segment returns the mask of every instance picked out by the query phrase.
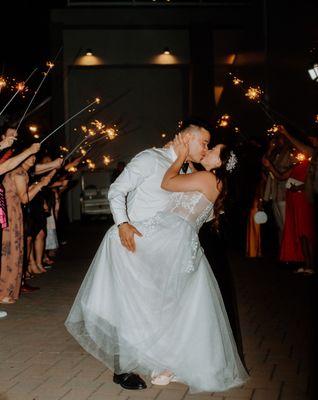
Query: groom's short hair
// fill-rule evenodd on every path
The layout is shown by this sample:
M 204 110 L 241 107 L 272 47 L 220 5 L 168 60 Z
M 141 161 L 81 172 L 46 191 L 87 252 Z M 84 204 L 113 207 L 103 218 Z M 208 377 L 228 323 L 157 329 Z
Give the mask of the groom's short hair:
M 213 130 L 212 125 L 207 121 L 200 118 L 194 117 L 190 117 L 183 121 L 182 122 L 179 128 L 179 132 L 181 132 L 185 130 L 191 126 L 193 126 L 207 130 L 211 135 Z

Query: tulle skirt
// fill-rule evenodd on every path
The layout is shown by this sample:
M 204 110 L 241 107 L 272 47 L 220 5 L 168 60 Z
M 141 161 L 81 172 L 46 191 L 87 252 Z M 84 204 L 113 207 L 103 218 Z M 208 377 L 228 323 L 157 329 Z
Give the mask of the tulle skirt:
M 153 218 L 133 224 L 144 236 L 136 239 L 136 253 L 131 253 L 121 245 L 117 226 L 111 227 L 105 236 L 85 277 L 65 324 L 68 330 L 84 349 L 117 373 L 132 372 L 148 375 L 155 374 L 167 369 L 173 372 L 179 381 L 189 385 L 191 393 L 205 391 L 223 391 L 243 384 L 248 376 L 239 358 L 219 289 L 209 264 L 200 247 L 196 230 L 186 221 L 174 214 L 159 213 Z

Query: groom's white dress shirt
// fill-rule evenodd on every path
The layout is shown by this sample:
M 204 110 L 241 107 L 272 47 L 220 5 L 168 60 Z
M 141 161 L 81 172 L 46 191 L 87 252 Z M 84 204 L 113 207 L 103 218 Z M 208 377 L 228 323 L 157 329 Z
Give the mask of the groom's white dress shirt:
M 116 180 L 110 187 L 108 195 L 111 210 L 114 220 L 117 225 L 126 221 L 140 221 L 152 217 L 159 211 L 164 210 L 168 203 L 172 193 L 161 189 L 161 183 L 164 175 L 167 170 L 176 159 L 176 155 L 172 147 L 167 149 L 159 148 L 148 149 L 140 153 L 133 158 Z

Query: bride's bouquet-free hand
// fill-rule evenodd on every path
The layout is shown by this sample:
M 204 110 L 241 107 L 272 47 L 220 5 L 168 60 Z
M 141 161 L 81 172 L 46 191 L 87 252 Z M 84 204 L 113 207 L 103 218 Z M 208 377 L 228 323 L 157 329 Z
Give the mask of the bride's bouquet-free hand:
M 187 136 L 185 137 L 181 134 L 177 134 L 174 139 L 173 142 L 174 149 L 177 156 L 180 159 L 186 160 L 187 156 L 188 158 L 189 150 L 189 139 Z

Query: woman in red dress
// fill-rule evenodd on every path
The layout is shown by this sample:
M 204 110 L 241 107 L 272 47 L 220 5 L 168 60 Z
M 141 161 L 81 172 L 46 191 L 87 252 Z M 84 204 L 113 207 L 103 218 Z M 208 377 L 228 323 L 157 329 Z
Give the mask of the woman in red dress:
M 299 150 L 303 150 L 304 154 L 301 153 L 296 156 L 297 162 L 291 170 L 284 174 L 280 174 L 270 165 L 271 170 L 278 179 L 284 179 L 288 178 L 286 185 L 286 214 L 280 253 L 280 260 L 284 262 L 300 262 L 304 263 L 304 267 L 298 268 L 295 272 L 309 275 L 315 273 L 314 267 L 315 227 L 315 211 L 312 199 L 306 188 L 306 184 L 308 179 L 308 172 L 311 165 L 312 153 L 307 150 L 307 146 L 302 144 L 297 140 L 290 136 L 284 127 L 280 127 L 280 133 L 284 134 Z
M 296 185 L 291 184 L 286 193 L 286 216 L 280 255 L 280 260 L 286 262 L 305 262 L 305 268 L 299 268 L 296 272 L 313 273 L 313 252 L 315 241 L 315 229 L 314 206 L 308 197 L 305 191 L 305 183 L 310 163 L 308 159 L 304 159 L 295 165 L 291 172 L 290 177 L 296 181 L 302 182 Z

